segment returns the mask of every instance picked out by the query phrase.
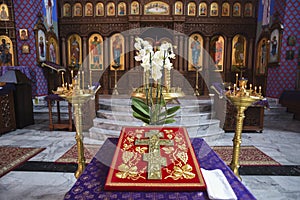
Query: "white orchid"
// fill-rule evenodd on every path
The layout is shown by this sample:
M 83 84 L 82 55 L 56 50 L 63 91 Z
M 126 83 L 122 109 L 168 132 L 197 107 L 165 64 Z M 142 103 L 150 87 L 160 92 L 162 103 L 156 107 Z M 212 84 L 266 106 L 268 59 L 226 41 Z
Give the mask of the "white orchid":
M 166 42 L 161 45 L 155 53 L 152 46 L 148 41 L 136 37 L 134 46 L 137 51 L 137 55 L 135 56 L 135 60 L 141 63 L 145 74 L 147 73 L 152 80 L 156 82 L 156 96 L 152 96 L 153 87 L 149 80 L 147 82 L 145 91 L 146 97 L 146 102 L 138 98 L 133 97 L 132 102 L 133 116 L 138 119 L 139 119 L 148 124 L 157 125 L 171 123 L 175 122 L 174 116 L 176 111 L 181 107 L 179 106 L 175 106 L 171 108 L 166 108 L 166 103 L 162 95 L 162 90 L 161 81 L 163 77 L 163 69 L 171 70 L 173 65 L 170 59 L 175 59 L 175 53 L 174 55 L 172 44 Z M 153 101 L 154 98 L 157 101 Z

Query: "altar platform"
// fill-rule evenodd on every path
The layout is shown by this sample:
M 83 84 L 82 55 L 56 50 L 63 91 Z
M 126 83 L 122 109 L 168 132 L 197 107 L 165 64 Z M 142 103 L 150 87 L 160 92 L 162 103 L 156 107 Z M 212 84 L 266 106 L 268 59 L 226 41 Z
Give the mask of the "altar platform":
M 105 191 L 104 187 L 109 168 L 111 162 L 118 142 L 118 138 L 108 138 L 98 152 L 70 190 L 66 194 L 64 198 L 65 200 L 74 199 L 124 199 L 144 199 L 157 199 L 155 200 L 164 199 L 209 199 L 208 195 L 206 191 L 184 192 L 135 192 Z M 256 199 L 242 183 L 210 147 L 202 138 L 196 138 L 191 140 L 197 159 L 201 166 L 203 168 L 207 170 L 220 169 L 224 174 L 236 195 L 238 199 L 248 199 L 246 200 Z

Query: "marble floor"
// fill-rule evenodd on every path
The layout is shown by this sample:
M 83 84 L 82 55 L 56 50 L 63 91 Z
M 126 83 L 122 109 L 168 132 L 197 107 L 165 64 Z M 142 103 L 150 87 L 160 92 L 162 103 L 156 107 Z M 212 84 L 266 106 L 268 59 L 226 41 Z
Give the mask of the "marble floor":
M 265 121 L 265 125 L 263 133 L 243 133 L 242 140 L 242 145 L 254 145 L 268 155 L 283 165 L 280 172 L 274 171 L 269 172 L 266 167 L 253 174 L 246 172 L 241 173 L 242 181 L 247 188 L 252 192 L 257 199 L 265 200 L 266 199 L 276 200 L 285 199 L 300 199 L 300 151 L 299 147 L 300 141 L 300 121 L 292 120 L 282 120 L 278 119 L 274 121 Z M 72 186 L 76 180 L 73 172 L 65 172 L 62 170 L 31 170 L 14 170 L 0 178 L 0 200 L 14 200 L 19 199 L 28 200 L 41 199 L 46 200 L 63 199 L 64 195 Z M 35 125 L 28 126 L 24 128 L 13 131 L 0 136 L 0 145 L 5 145 L 25 147 L 45 147 L 46 149 L 29 160 L 31 162 L 44 162 L 50 163 L 55 161 L 66 152 L 69 148 L 75 144 L 75 132 L 57 131 L 48 131 L 48 121 L 39 119 L 35 114 Z M 208 142 L 210 146 L 217 145 L 232 145 L 232 140 L 234 133 L 227 133 L 221 138 L 212 142 Z M 85 138 L 83 143 L 90 144 L 97 144 L 101 147 L 101 142 L 89 138 Z

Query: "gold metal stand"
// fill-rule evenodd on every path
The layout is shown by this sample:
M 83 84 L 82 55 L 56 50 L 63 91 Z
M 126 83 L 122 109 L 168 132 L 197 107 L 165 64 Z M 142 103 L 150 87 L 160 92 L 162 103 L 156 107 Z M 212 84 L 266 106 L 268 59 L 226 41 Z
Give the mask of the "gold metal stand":
M 82 106 L 83 106 L 85 102 L 94 97 L 94 96 L 100 87 L 94 88 L 93 87 L 86 89 L 80 89 L 80 79 L 78 78 L 77 82 L 73 79 L 72 78 L 72 83 L 73 83 L 70 87 L 66 87 L 58 88 L 57 91 L 52 91 L 56 94 L 57 94 L 68 101 L 68 102 L 72 104 L 74 108 L 74 114 L 76 130 L 76 136 L 75 136 L 78 152 L 78 167 L 76 172 L 75 173 L 75 177 L 78 178 L 82 173 L 85 168 L 85 164 L 84 147 L 83 143 L 82 124 Z
M 117 89 L 117 70 L 119 69 L 120 65 L 112 65 L 113 69 L 114 67 L 115 74 L 114 89 L 112 94 L 115 95 L 119 95 L 119 93 Z
M 199 96 L 200 95 L 199 90 L 199 85 L 198 87 L 199 83 L 199 72 L 200 66 L 194 66 L 194 67 L 196 70 L 196 78 L 195 83 L 196 81 L 195 85 L 195 89 L 194 94 L 195 96 Z
M 226 96 L 230 101 L 236 108 L 237 109 L 235 134 L 233 140 L 233 151 L 232 160 L 230 164 L 230 167 L 236 176 L 241 180 L 238 169 L 239 169 L 239 160 L 240 148 L 242 140 L 241 139 L 243 126 L 243 122 L 245 117 L 244 113 L 247 108 L 255 102 L 260 100 L 262 99 L 261 92 L 257 93 L 256 94 L 256 90 L 252 90 L 252 86 L 250 83 L 250 89 L 246 91 L 247 84 L 247 80 L 243 79 L 239 81 L 239 88 L 237 88 L 236 83 L 232 93 L 230 89 L 226 92 Z

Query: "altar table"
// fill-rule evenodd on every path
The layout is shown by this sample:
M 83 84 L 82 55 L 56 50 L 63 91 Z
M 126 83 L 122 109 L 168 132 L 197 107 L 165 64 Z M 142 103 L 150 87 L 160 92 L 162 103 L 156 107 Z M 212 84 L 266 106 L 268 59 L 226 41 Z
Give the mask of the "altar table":
M 195 199 L 200 200 L 205 199 L 209 199 L 206 191 L 184 192 L 135 192 L 105 191 L 103 190 L 111 161 L 113 157 L 118 140 L 118 138 L 108 138 L 98 152 L 70 190 L 66 194 L 64 198 L 65 200 L 76 199 L 111 199 L 116 200 L 125 199 L 123 200 L 132 199 L 140 200 L 153 199 L 159 200 L 174 199 L 187 199 L 185 200 Z M 199 138 L 191 139 L 191 141 L 196 155 L 201 167 L 208 170 L 221 169 L 235 193 L 238 199 L 245 199 L 250 200 L 255 198 L 234 174 L 231 170 L 209 146 L 203 139 Z

